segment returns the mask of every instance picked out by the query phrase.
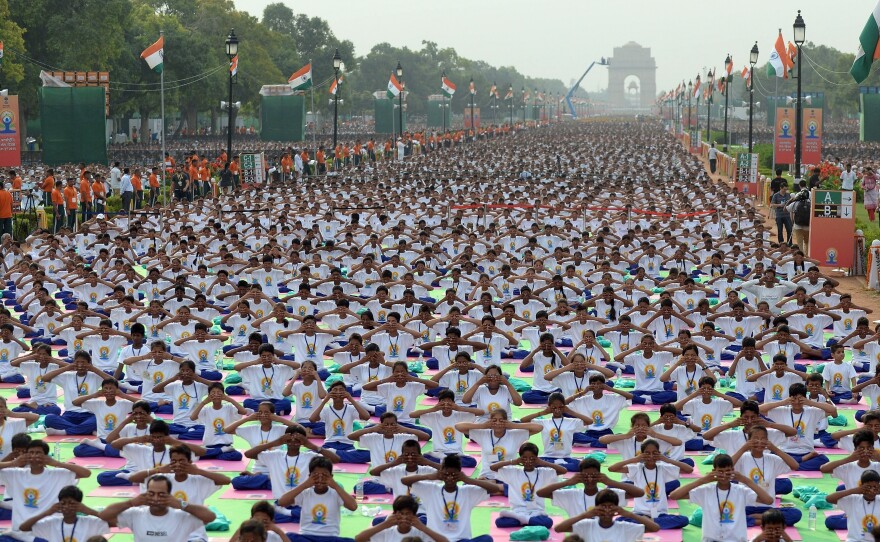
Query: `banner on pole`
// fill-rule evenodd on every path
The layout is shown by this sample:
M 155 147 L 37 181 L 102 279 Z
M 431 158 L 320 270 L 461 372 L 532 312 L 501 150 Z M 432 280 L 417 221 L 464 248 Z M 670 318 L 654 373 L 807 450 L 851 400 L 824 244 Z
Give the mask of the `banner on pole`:
M 793 164 L 795 151 L 795 110 L 791 108 L 780 107 L 776 109 L 776 121 L 774 133 L 774 158 L 776 163 L 781 164 Z
M 463 111 L 464 121 L 464 125 L 465 129 L 471 129 L 471 106 L 466 106 Z M 473 120 L 476 127 L 478 130 L 481 126 L 480 111 L 480 107 L 473 107 Z
M 855 231 L 854 204 L 854 191 L 845 191 L 814 190 L 813 194 L 808 257 L 818 260 L 822 266 L 840 267 L 847 268 L 852 266 L 854 255 L 853 235 Z
M 738 153 L 736 160 L 736 178 L 735 185 L 738 193 L 748 194 L 753 197 L 757 196 L 758 153 Z
M 18 95 L 0 97 L 0 167 L 20 167 L 21 161 L 20 120 Z
M 821 163 L 821 155 L 823 128 L 822 108 L 807 108 L 802 111 L 803 116 L 802 151 L 802 164 L 815 165 Z

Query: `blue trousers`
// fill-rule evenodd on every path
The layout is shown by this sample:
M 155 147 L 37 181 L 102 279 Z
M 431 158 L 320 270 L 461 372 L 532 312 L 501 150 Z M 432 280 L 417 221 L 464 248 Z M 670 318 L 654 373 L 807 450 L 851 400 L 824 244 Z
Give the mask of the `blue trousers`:
M 356 449 L 353 445 L 339 442 L 325 442 L 322 447 L 333 450 L 340 458 L 341 462 L 346 463 L 366 464 L 370 462 L 370 454 L 369 450 Z
M 305 428 L 310 429 L 312 434 L 316 436 L 326 436 L 325 422 L 297 422 Z
M 427 368 L 431 370 L 439 370 L 439 362 L 436 358 L 432 358 L 427 359 L 425 363 Z
M 530 390 L 522 393 L 522 398 L 524 403 L 533 404 L 547 404 L 550 393 L 542 391 L 536 390 Z
M 23 376 L 19 374 L 13 374 L 0 378 L 3 383 L 20 384 L 24 384 L 25 380 Z
M 208 369 L 202 369 L 199 375 L 207 380 L 216 381 L 220 381 L 223 379 L 223 375 L 220 371 L 216 370 Z
M 465 454 L 457 454 L 461 461 L 462 467 L 467 468 L 472 468 L 476 467 L 477 463 L 477 459 L 473 456 Z M 424 455 L 426 458 L 439 464 L 441 463 L 446 454 L 441 454 L 433 452 L 429 452 Z
M 290 513 L 288 514 L 281 513 L 276 509 L 274 519 L 274 523 L 299 523 L 301 514 L 301 506 L 292 506 L 285 509 Z M 276 500 L 276 508 L 278 507 Z
M 222 449 L 224 445 L 212 445 L 206 447 L 206 454 L 199 459 L 208 459 L 224 461 L 239 461 L 243 458 L 242 453 L 236 450 L 225 452 Z
M 825 523 L 826 528 L 830 530 L 847 530 L 847 518 L 845 514 L 838 514 L 836 515 L 826 516 Z
M 180 424 L 172 423 L 168 424 L 170 435 L 177 435 L 177 438 L 181 440 L 188 440 L 199 441 L 203 439 L 205 429 L 203 425 L 197 425 L 189 427 Z
M 633 404 L 646 404 L 646 397 L 650 400 L 651 404 L 660 405 L 667 403 L 674 403 L 677 399 L 677 394 L 673 391 L 633 391 Z
M 173 414 L 173 404 L 169 403 L 164 404 L 160 406 L 156 401 L 149 402 L 152 413 L 157 414 Z
M 514 518 L 510 517 L 499 517 L 494 521 L 497 528 L 515 528 L 524 526 L 521 522 Z M 529 518 L 528 526 L 542 526 L 550 529 L 554 523 L 549 516 L 543 515 Z
M 271 481 L 268 475 L 264 474 L 253 474 L 251 475 L 239 475 L 232 478 L 231 484 L 234 489 L 239 490 L 271 490 Z
M 827 430 L 820 430 L 815 434 L 815 438 L 819 439 L 824 447 L 829 448 L 834 448 L 838 446 L 838 441 L 833 438 L 830 433 L 827 432 Z
M 689 524 L 688 516 L 662 513 L 652 520 L 659 525 L 661 530 L 670 529 L 682 529 Z M 621 518 L 616 521 L 622 521 L 634 523 L 636 522 L 627 518 Z
M 245 408 L 249 408 L 257 412 L 260 403 L 267 401 L 271 401 L 275 406 L 275 413 L 279 415 L 289 415 L 292 410 L 291 402 L 287 399 L 270 400 L 246 399 L 242 404 Z
M 423 431 L 429 435 L 429 441 L 432 436 L 432 431 L 428 428 L 429 427 L 414 424 L 409 422 L 397 422 L 402 426 L 411 429 Z
M 21 405 L 12 409 L 13 412 L 31 412 L 43 416 L 53 415 L 60 416 L 61 414 L 61 408 L 56 404 L 50 404 L 48 405 L 38 405 L 36 409 Z
M 45 422 L 46 427 L 65 431 L 69 435 L 89 435 L 95 433 L 97 427 L 95 415 L 89 412 L 66 411 L 61 415 L 46 415 Z
M 390 489 L 378 482 L 368 479 L 363 482 L 363 490 L 365 495 L 380 495 L 387 494 L 391 493 Z
M 863 421 L 863 417 L 867 411 L 868 410 L 857 410 L 855 414 L 855 420 L 861 422 Z
M 111 457 L 116 458 L 121 457 L 120 451 L 109 445 L 102 438 L 101 442 L 105 444 L 103 450 L 84 443 L 78 444 L 74 449 L 74 456 L 79 457 Z
M 799 454 L 789 453 L 789 455 L 799 463 L 798 471 L 818 471 L 821 466 L 829 462 L 829 459 L 824 455 L 818 455 L 806 461 L 802 461 L 803 456 L 808 454 Z
M 575 458 L 569 457 L 561 458 L 545 457 L 541 457 L 542 460 L 555 464 L 563 466 L 567 469 L 568 472 L 578 472 L 579 468 L 580 460 Z
M 802 511 L 796 508 L 779 508 L 784 518 L 786 526 L 794 526 L 802 517 Z M 756 520 L 752 515 L 759 515 L 768 510 L 773 509 L 773 507 L 767 506 L 746 506 L 747 522 L 747 526 L 751 527 L 755 526 Z
M 117 477 L 116 474 L 121 473 L 128 473 L 128 470 L 117 470 L 115 471 L 111 470 L 109 471 L 100 472 L 97 477 L 97 480 L 100 486 L 109 487 L 126 486 L 130 486 L 133 484 L 126 479 Z
M 839 404 L 843 401 L 851 401 L 853 397 L 852 392 L 839 392 L 841 393 L 836 393 L 832 395 L 831 399 L 834 404 Z
M 607 448 L 607 445 L 599 442 L 599 438 L 603 436 L 613 434 L 612 430 L 610 429 L 596 430 L 588 430 L 584 432 L 574 433 L 573 436 L 573 443 L 578 444 L 585 444 L 591 447 L 602 448 Z
M 777 478 L 775 482 L 775 493 L 778 495 L 782 495 L 791 494 L 793 490 L 793 485 L 790 479 L 786 478 Z

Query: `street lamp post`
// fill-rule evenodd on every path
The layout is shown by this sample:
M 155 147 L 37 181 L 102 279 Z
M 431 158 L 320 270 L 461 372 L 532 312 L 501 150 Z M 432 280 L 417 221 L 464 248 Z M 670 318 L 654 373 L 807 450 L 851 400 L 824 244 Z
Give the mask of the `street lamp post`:
M 512 84 L 510 84 L 508 94 L 510 97 L 510 125 L 512 129 L 514 122 L 514 100 L 513 93 Z
M 227 161 L 232 162 L 232 145 L 234 117 L 233 90 L 234 76 L 231 70 L 229 72 L 229 88 L 227 108 L 228 113 L 227 140 Z M 238 54 L 238 47 L 239 41 L 232 28 L 225 42 L 226 48 L 226 54 L 230 61 Z
M 497 88 L 496 83 L 497 82 L 493 81 L 493 85 L 492 87 L 495 91 L 492 96 L 493 102 L 493 108 L 492 123 L 493 127 L 496 126 L 496 122 L 497 100 Z
M 334 72 L 334 79 L 336 87 L 336 91 L 334 94 L 334 115 L 333 138 L 334 165 L 336 162 L 335 151 L 337 146 L 338 126 L 338 99 L 339 91 L 338 82 L 339 78 L 338 76 L 342 61 L 338 49 L 336 49 L 332 60 Z
M 688 118 L 687 133 L 691 134 L 692 119 L 691 100 L 693 92 L 693 85 L 692 81 L 689 81 L 687 86 L 688 94 L 687 99 L 688 97 Z M 691 141 L 691 145 L 693 144 Z
M 403 132 L 403 107 L 402 100 L 404 91 L 403 80 L 403 69 L 399 61 L 396 68 L 396 73 L 398 81 L 401 86 L 401 90 L 398 95 L 399 100 L 398 109 L 398 117 L 399 123 L 398 127 L 400 136 L 402 140 Z
M 798 183 L 802 177 L 801 172 L 801 166 L 802 150 L 801 146 L 802 130 L 802 88 L 801 67 L 802 63 L 801 48 L 805 40 L 805 23 L 801 15 L 801 11 L 798 9 L 798 14 L 793 25 L 794 35 L 794 39 L 797 49 L 797 90 L 796 113 L 795 171 L 795 178 Z
M 748 146 L 749 154 L 751 154 L 753 149 L 753 116 L 754 72 L 754 68 L 757 62 L 759 53 L 758 45 L 756 40 L 750 52 L 749 92 L 749 135 Z
M 707 98 L 706 102 L 707 110 L 707 130 L 706 139 L 707 143 L 711 144 L 711 108 L 712 100 L 714 92 L 714 77 L 712 71 L 710 70 L 707 75 L 707 82 L 709 86 Z
M 724 87 L 725 105 L 724 128 L 724 151 L 727 152 L 729 143 L 728 121 L 729 107 L 729 100 L 731 77 L 730 77 L 732 60 L 729 54 L 728 54 L 725 61 L 725 74 L 722 76 L 725 78 Z
M 521 92 L 522 100 L 523 111 L 522 109 L 523 124 L 525 125 L 526 123 L 526 91 L 523 85 Z
M 696 94 L 695 99 L 695 105 L 694 109 L 696 110 L 696 124 L 694 133 L 696 137 L 695 139 L 699 140 L 699 137 L 701 133 L 700 126 L 699 111 L 700 101 L 699 90 L 700 89 L 696 88 L 694 94 Z

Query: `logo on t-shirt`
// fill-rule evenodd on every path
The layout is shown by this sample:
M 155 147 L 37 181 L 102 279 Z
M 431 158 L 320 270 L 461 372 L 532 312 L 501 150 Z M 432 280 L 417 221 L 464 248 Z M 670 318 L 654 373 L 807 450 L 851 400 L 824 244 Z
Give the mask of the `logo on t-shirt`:
M 457 522 L 459 517 L 460 509 L 459 505 L 455 501 L 451 502 L 447 502 L 445 506 L 444 522 Z
M 312 519 L 312 523 L 318 525 L 326 525 L 327 519 L 327 508 L 321 504 L 317 504 L 312 508 L 311 513 Z
M 35 488 L 25 488 L 23 491 L 23 503 L 25 507 L 34 508 L 39 508 L 39 499 L 40 495 L 39 491 Z
M 713 419 L 711 415 L 712 414 L 704 414 L 701 418 L 701 426 L 703 431 L 706 431 L 710 429 L 712 424 Z
M 403 396 L 394 396 L 392 403 L 392 410 L 395 412 L 403 412 L 404 400 Z
M 873 514 L 868 514 L 863 517 L 862 522 L 863 531 L 868 533 L 872 532 L 874 528 L 878 523 L 877 519 Z
M 764 479 L 763 472 L 757 466 L 749 471 L 749 476 L 755 484 L 761 484 Z
M 720 523 L 725 524 L 730 524 L 735 522 L 734 517 L 735 507 L 730 501 L 726 500 L 719 504 Z
M 295 488 L 298 484 L 300 473 L 299 469 L 294 466 L 288 468 L 285 473 L 285 481 L 286 485 L 290 488 Z
M 108 360 L 109 358 L 109 354 L 110 350 L 109 347 L 103 346 L 99 348 L 99 359 L 104 360 Z
M 212 423 L 212 427 L 214 428 L 214 436 L 218 436 L 226 434 L 224 433 L 225 424 L 224 420 L 220 418 L 215 418 Z
M 443 441 L 444 444 L 455 444 L 456 442 L 455 436 L 455 432 L 454 428 L 450 427 L 446 427 L 442 429 Z M 2 444 L 0 444 L 0 447 L 2 447 Z
M 189 406 L 190 396 L 186 392 L 179 394 L 177 403 L 179 410 L 188 410 Z
M 659 502 L 659 498 L 657 484 L 653 482 L 648 482 L 645 487 L 645 495 L 647 502 Z
M 344 436 L 344 432 L 345 426 L 344 422 L 341 420 L 335 420 L 331 423 L 331 427 L 333 431 L 333 436 L 340 437 Z
M 304 392 L 300 398 L 300 408 L 307 409 L 311 409 L 312 407 L 313 397 L 311 392 Z
M 532 488 L 531 484 L 527 483 L 523 483 L 521 487 L 521 492 L 523 501 L 530 502 L 534 500 L 533 488 Z
M 650 364 L 646 365 L 644 370 L 645 376 L 646 378 L 651 379 L 655 378 L 656 369 L 654 365 Z
M 208 359 L 208 354 L 207 350 L 202 349 L 200 350 L 199 350 L 197 355 L 199 363 L 206 363 Z
M 772 387 L 772 398 L 775 400 L 780 400 L 782 399 L 783 387 L 779 384 L 777 384 Z
M 107 414 L 104 418 L 104 426 L 105 430 L 109 431 L 113 431 L 115 429 L 117 421 L 117 415 L 110 413 L 112 414 Z
M 503 461 L 505 458 L 506 452 L 505 448 L 496 445 L 492 450 L 492 454 L 497 456 L 498 460 L 499 461 Z

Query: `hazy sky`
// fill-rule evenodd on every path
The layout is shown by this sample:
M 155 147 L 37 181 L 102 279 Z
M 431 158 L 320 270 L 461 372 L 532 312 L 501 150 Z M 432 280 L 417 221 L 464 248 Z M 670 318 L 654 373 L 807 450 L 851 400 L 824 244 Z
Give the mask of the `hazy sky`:
M 693 78 L 704 67 L 722 67 L 727 53 L 731 53 L 737 73 L 747 64 L 750 48 L 757 39 L 760 51 L 759 64 L 766 62 L 780 27 L 786 42 L 793 39 L 792 26 L 799 8 L 806 23 L 806 39 L 855 54 L 859 35 L 877 0 L 741 0 L 731 3 L 692 2 L 681 0 L 489 0 L 339 0 L 315 2 L 282 1 L 297 13 L 303 5 L 308 5 L 307 15 L 325 18 L 339 38 L 351 40 L 360 56 L 382 41 L 419 50 L 422 40 L 436 41 L 441 47 L 453 47 L 464 57 L 484 60 L 494 65 L 512 65 L 525 75 L 557 78 L 566 82 L 581 75 L 591 61 L 612 55 L 612 48 L 633 40 L 650 48 L 656 61 L 658 90 L 668 90 L 684 78 Z M 607 74 L 594 68 L 582 85 L 588 92 L 607 86 Z M 234 0 L 237 7 L 261 18 L 263 8 L 274 0 Z

